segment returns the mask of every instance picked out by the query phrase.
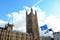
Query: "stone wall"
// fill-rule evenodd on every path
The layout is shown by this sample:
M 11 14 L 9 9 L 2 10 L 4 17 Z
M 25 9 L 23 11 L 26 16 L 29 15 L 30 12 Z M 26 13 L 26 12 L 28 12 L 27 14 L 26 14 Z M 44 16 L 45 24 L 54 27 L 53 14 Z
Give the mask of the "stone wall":
M 14 31 L 10 31 L 2 29 L 0 29 L 0 40 L 33 40 L 33 36 L 27 33 L 20 32 Z

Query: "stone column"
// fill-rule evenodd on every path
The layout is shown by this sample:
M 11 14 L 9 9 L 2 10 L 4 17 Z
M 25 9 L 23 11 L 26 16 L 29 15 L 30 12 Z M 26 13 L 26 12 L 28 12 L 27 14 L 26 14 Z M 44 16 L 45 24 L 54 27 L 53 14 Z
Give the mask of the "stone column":
M 21 40 L 21 34 L 19 34 L 20 40 Z
M 21 40 L 23 40 L 23 32 L 21 35 Z
M 33 36 L 31 35 L 30 34 L 31 40 L 33 40 Z
M 5 37 L 5 35 L 6 33 L 4 29 L 3 31 L 3 40 L 5 40 L 6 35 Z
M 26 40 L 26 34 L 24 34 L 24 40 Z
M 1 40 L 3 40 L 3 30 L 1 30 Z
M 6 29 L 6 36 L 5 34 L 6 40 L 8 40 L 8 31 Z

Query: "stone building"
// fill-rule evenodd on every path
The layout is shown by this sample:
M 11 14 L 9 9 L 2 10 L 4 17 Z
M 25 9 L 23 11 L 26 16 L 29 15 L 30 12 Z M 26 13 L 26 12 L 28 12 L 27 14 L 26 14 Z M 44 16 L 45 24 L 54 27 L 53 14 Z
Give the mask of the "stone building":
M 5 25 L 5 27 L 4 28 L 0 27 L 0 40 L 40 40 L 39 33 L 38 24 L 37 19 L 37 15 L 36 11 L 34 15 L 33 11 L 31 7 L 31 11 L 30 14 L 27 14 L 27 10 L 26 13 L 26 33 L 15 31 L 13 29 L 13 24 L 9 24 L 9 23 Z
M 54 40 L 60 40 L 60 32 L 54 32 L 53 34 Z

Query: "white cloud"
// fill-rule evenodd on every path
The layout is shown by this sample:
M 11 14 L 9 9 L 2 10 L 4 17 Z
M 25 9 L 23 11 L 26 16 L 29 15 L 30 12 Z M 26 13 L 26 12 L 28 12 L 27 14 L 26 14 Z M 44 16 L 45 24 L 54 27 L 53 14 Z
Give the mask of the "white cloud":
M 1 20 L 0 18 L 0 27 L 4 27 L 7 22 L 8 21 Z
M 8 14 L 7 13 L 8 18 L 11 18 L 12 15 Z
M 12 12 L 11 14 L 13 19 L 13 23 L 15 26 L 14 25 L 14 30 L 19 30 L 23 32 L 27 31 L 26 30 L 25 23 L 25 17 L 26 19 L 25 15 L 26 11 L 24 10 L 22 11 L 16 12 Z M 23 29 L 24 29 L 24 30 L 23 31 Z
M 54 30 L 52 31 L 58 32 L 56 31 L 60 31 L 60 18 L 56 18 L 55 16 L 50 16 L 46 18 L 45 22 L 47 23 L 48 27 L 48 28 L 52 28 Z

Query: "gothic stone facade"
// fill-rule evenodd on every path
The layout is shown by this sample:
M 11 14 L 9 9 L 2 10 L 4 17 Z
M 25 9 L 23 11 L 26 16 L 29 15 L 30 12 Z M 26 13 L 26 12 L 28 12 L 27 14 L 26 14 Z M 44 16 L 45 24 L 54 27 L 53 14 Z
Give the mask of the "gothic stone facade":
M 5 27 L 6 28 L 0 28 L 0 40 L 33 40 L 33 36 L 27 33 L 26 33 L 15 31 L 12 30 L 13 25 L 8 23 Z
M 34 15 L 33 12 L 32 8 L 31 7 L 31 11 L 29 15 L 28 15 L 26 10 L 26 33 L 15 31 L 13 29 L 13 24 L 9 24 L 9 23 L 5 25 L 5 28 L 0 27 L 0 40 L 40 40 L 39 33 L 38 24 L 37 20 L 37 16 L 36 11 Z

